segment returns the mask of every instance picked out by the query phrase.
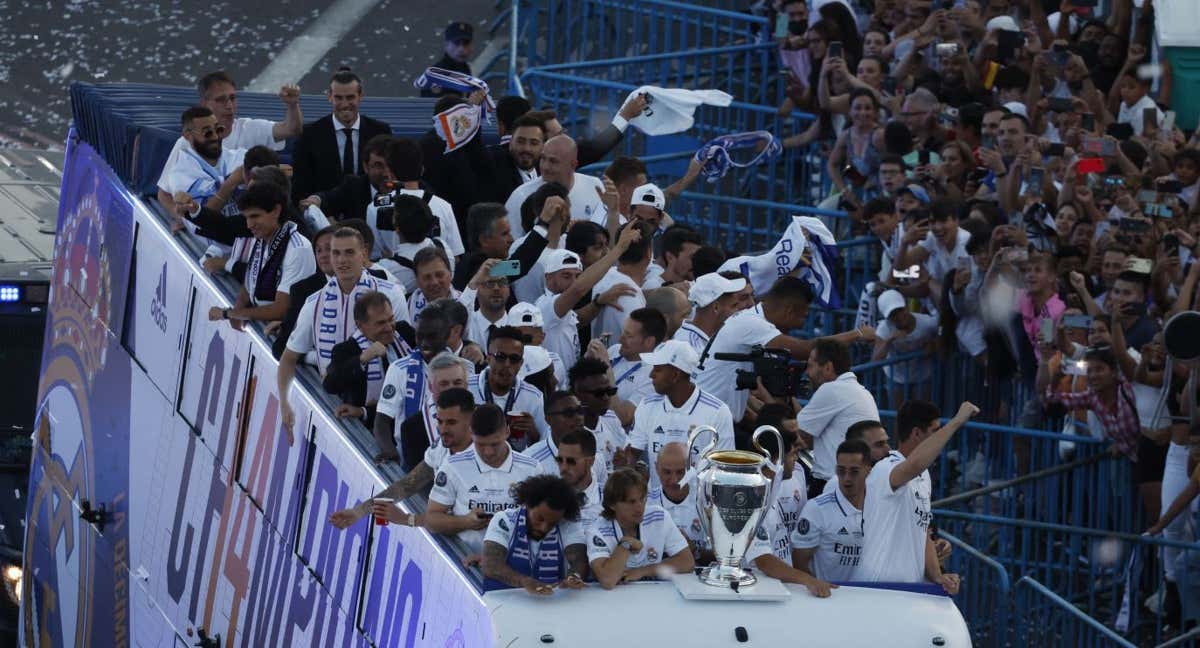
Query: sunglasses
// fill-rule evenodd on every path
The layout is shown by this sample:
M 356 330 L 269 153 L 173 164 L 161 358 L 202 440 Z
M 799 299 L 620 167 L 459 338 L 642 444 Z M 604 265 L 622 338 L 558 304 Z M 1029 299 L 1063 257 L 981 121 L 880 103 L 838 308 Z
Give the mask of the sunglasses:
M 508 354 L 501 352 L 490 353 L 490 357 L 501 363 L 505 363 L 519 365 L 523 363 L 523 356 L 519 354 Z
M 217 126 L 204 128 L 203 130 L 198 130 L 194 128 L 189 128 L 188 130 L 199 133 L 204 139 L 209 139 L 222 136 L 226 131 L 226 127 L 222 125 L 215 125 Z
M 570 417 L 581 416 L 585 411 L 583 407 L 577 407 L 573 408 L 568 408 L 558 411 L 550 412 L 548 414 L 566 417 Z
M 619 390 L 615 387 L 605 387 L 591 390 L 587 392 L 597 397 L 614 396 L 617 392 Z

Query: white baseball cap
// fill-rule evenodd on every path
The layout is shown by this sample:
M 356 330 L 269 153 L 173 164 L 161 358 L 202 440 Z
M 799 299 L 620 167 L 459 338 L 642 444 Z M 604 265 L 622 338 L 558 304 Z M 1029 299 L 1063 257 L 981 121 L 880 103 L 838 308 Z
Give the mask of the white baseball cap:
M 887 317 L 893 312 L 899 309 L 906 308 L 906 300 L 897 290 L 888 290 L 879 295 L 877 302 L 878 309 L 883 317 Z
M 699 360 L 697 353 L 688 343 L 677 340 L 670 340 L 658 346 L 653 352 L 640 354 L 640 359 L 650 367 L 666 365 L 673 366 L 690 375 L 696 373 Z
M 728 279 L 715 272 L 700 276 L 694 281 L 688 292 L 688 300 L 698 308 L 702 308 L 711 304 L 723 295 L 740 291 L 745 288 L 746 282 L 745 278 Z
M 532 304 L 525 302 L 520 302 L 512 307 L 508 312 L 505 319 L 505 325 L 517 327 L 525 326 L 529 326 L 541 328 L 544 326 L 542 314 L 539 308 Z
M 531 345 L 524 346 L 524 360 L 517 374 L 518 379 L 523 379 L 528 376 L 541 371 L 551 366 L 551 360 L 549 354 L 543 347 Z
M 1011 16 L 1004 15 L 994 17 L 988 21 L 985 27 L 986 31 L 1000 30 L 1001 31 L 1020 32 L 1021 30 L 1014 19 Z
M 566 249 L 555 249 L 553 250 L 548 250 L 541 262 L 545 268 L 544 273 L 549 274 L 566 269 L 574 269 L 579 271 L 583 270 L 582 264 L 578 255 Z
M 631 206 L 644 205 L 656 208 L 661 211 L 665 209 L 665 197 L 661 189 L 651 182 L 638 187 L 633 190 L 631 202 Z

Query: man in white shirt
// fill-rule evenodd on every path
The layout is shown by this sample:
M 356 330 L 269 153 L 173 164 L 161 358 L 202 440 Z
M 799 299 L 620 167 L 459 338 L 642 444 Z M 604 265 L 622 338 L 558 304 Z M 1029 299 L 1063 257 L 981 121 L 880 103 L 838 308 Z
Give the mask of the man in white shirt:
M 536 305 L 542 312 L 546 338 L 542 346 L 559 355 L 569 372 L 579 358 L 580 350 L 578 331 L 578 317 L 574 310 L 575 304 L 586 295 L 631 245 L 640 240 L 641 232 L 636 228 L 628 228 L 622 232 L 617 244 L 603 257 L 584 271 L 579 255 L 566 250 L 550 250 L 543 257 L 547 292 L 537 299 Z
M 435 225 L 434 217 L 428 205 L 415 196 L 403 194 L 395 197 L 392 205 L 395 230 L 390 232 L 392 241 L 386 246 L 391 255 L 381 258 L 378 263 L 392 274 L 403 287 L 407 295 L 418 289 L 415 271 L 415 258 L 418 252 L 428 247 L 436 247 L 446 250 L 448 245 L 439 238 L 429 236 Z M 449 266 L 453 267 L 452 259 Z
M 639 461 L 645 461 L 649 467 L 651 497 L 657 499 L 661 486 L 656 468 L 657 458 L 664 445 L 674 442 L 687 446 L 689 434 L 699 426 L 711 426 L 716 429 L 716 448 L 730 450 L 735 447 L 733 421 L 728 407 L 692 382 L 691 376 L 696 371 L 697 357 L 693 349 L 681 341 L 668 341 L 653 352 L 640 354 L 642 362 L 652 368 L 651 375 L 654 394 L 642 400 L 635 411 L 633 428 L 629 438 L 629 445 Z M 697 443 L 697 453 L 703 444 Z
M 621 330 L 619 343 L 608 348 L 608 359 L 612 369 L 619 399 L 636 405 L 653 393 L 653 388 L 650 377 L 652 366 L 644 362 L 644 356 L 658 347 L 666 336 L 666 319 L 660 312 L 647 308 L 641 308 L 630 313 Z
M 836 456 L 837 483 L 835 487 L 807 502 L 792 536 L 792 562 L 796 568 L 807 572 L 822 580 L 833 582 L 852 582 L 861 557 L 863 538 L 862 509 L 864 502 L 867 476 L 871 468 L 871 451 L 863 440 L 848 440 L 838 446 Z
M 429 384 L 428 378 L 430 373 L 428 364 L 436 356 L 446 350 L 450 326 L 449 316 L 440 308 L 430 308 L 416 324 L 415 331 L 417 349 L 409 356 L 392 363 L 387 369 L 376 412 L 373 430 L 379 453 L 374 457 L 377 463 L 400 460 L 395 440 L 398 423 L 421 411 Z
M 507 312 L 507 304 L 511 293 L 508 278 L 491 276 L 491 269 L 502 259 L 486 259 L 459 296 L 465 304 L 473 301 L 477 307 L 470 310 L 466 339 L 486 347 L 492 331 L 506 324 Z
M 615 302 L 601 306 L 591 325 L 592 339 L 602 339 L 606 334 L 612 337 L 619 335 L 629 314 L 646 306 L 646 300 L 641 287 L 651 258 L 653 228 L 645 223 L 634 223 L 626 226 L 638 228 L 641 238 L 618 257 L 616 266 L 609 268 L 607 272 L 592 289 L 593 302 L 615 285 L 623 285 L 630 288 L 629 294 L 621 295 Z
M 798 414 L 797 421 L 803 438 L 813 450 L 812 478 L 809 484 L 809 496 L 814 497 L 824 491 L 825 482 L 834 477 L 835 450 L 845 439 L 846 430 L 853 424 L 863 420 L 878 420 L 879 414 L 874 398 L 858 381 L 857 376 L 850 371 L 851 359 L 850 350 L 846 345 L 833 340 L 818 340 L 810 353 L 806 373 L 815 390 L 809 402 Z
M 609 473 L 624 463 L 626 449 L 628 445 L 628 436 L 620 420 L 612 408 L 615 403 L 617 390 L 613 384 L 612 371 L 606 362 L 594 357 L 586 356 L 567 372 L 572 392 L 577 398 L 583 410 L 583 424 L 596 438 L 598 455 Z
M 654 262 L 648 268 L 646 281 L 642 284 L 644 289 L 648 290 L 666 285 L 674 285 L 695 280 L 692 264 L 692 255 L 706 243 L 699 233 L 687 225 L 676 224 L 663 230 L 657 246 L 659 250 Z
M 1160 127 L 1164 116 L 1154 100 L 1147 94 L 1151 88 L 1148 80 L 1143 80 L 1130 73 L 1117 80 L 1121 101 L 1116 122 L 1128 124 L 1132 127 L 1135 136 L 1141 136 L 1145 128 L 1144 117 L 1146 111 L 1152 109 L 1154 113 L 1154 123 L 1152 128 L 1156 130 Z
M 482 551 L 483 531 L 493 516 L 516 506 L 512 487 L 527 478 L 543 473 L 537 462 L 512 450 L 508 443 L 509 429 L 504 412 L 495 404 L 485 403 L 477 406 L 471 417 L 472 447 L 448 457 L 437 470 L 423 522 L 430 531 L 446 535 L 457 535 L 472 554 Z
M 417 493 L 427 493 L 434 482 L 435 472 L 448 457 L 458 454 L 471 447 L 472 439 L 470 420 L 475 408 L 473 397 L 464 387 L 445 389 L 436 396 L 436 423 L 439 442 L 430 446 L 421 462 L 402 477 L 368 500 L 361 502 L 354 507 L 337 511 L 331 514 L 329 520 L 336 528 L 345 529 L 376 508 L 386 514 L 382 516 L 394 523 L 410 526 L 421 526 L 421 514 L 406 514 L 392 504 L 373 505 L 373 500 L 382 499 L 401 501 Z
M 676 442 L 669 442 L 661 447 L 655 463 L 655 471 L 660 487 L 659 491 L 650 493 L 648 501 L 664 508 L 687 540 L 694 556 L 698 558 L 699 564 L 706 564 L 712 561 L 711 557 L 707 561 L 699 556 L 701 552 L 708 551 L 711 556 L 711 549 L 700 519 L 696 503 L 695 479 L 684 481 L 688 466 L 686 443 Z
M 241 173 L 234 173 L 241 167 L 246 149 L 224 145 L 225 126 L 220 124 L 212 111 L 204 107 L 191 107 L 181 114 L 182 138 L 187 143 L 179 148 L 179 154 L 165 166 L 157 184 L 159 202 L 170 211 L 175 213 L 175 201 L 173 197 L 176 193 L 185 192 L 201 206 L 219 193 L 224 201 L 229 201 L 235 190 L 246 181 Z
M 962 404 L 954 418 L 942 426 L 938 407 L 929 402 L 907 401 L 897 413 L 897 432 L 900 450 L 892 452 L 873 467 L 867 479 L 863 513 L 863 550 L 855 580 L 870 582 L 922 582 L 927 579 L 941 584 L 951 596 L 957 593 L 959 582 L 958 575 L 942 573 L 928 528 L 932 518 L 930 510 L 931 480 L 927 470 L 956 432 L 980 410 L 968 401 Z
M 469 381 L 469 388 L 478 403 L 497 404 L 509 419 L 512 444 L 518 451 L 549 435 L 550 431 L 544 415 L 544 400 L 540 391 L 525 381 L 517 379 L 517 374 L 524 360 L 524 338 L 516 328 L 505 326 L 494 331 L 488 343 L 487 352 L 488 367 Z
M 542 344 L 545 340 L 544 323 L 541 310 L 534 305 L 526 302 L 521 302 L 514 305 L 507 314 L 504 324 L 518 329 L 526 337 L 527 345 L 544 348 Z M 557 353 L 546 349 L 545 351 L 549 356 L 555 379 L 559 385 L 566 385 L 567 377 L 565 364 Z
M 483 585 L 484 591 L 519 587 L 536 596 L 549 596 L 557 589 L 581 589 L 585 587 L 583 579 L 588 567 L 583 528 L 579 522 L 580 508 L 574 489 L 557 475 L 537 475 L 515 485 L 514 498 L 517 507 L 496 514 L 490 522 L 484 538 L 481 568 L 485 578 Z
M 914 227 L 905 232 L 897 258 L 898 267 L 905 268 L 917 264 L 924 265 L 933 284 L 930 289 L 934 295 L 940 295 L 940 285 L 949 271 L 958 267 L 960 259 L 969 261 L 971 257 L 965 249 L 971 233 L 958 226 L 957 205 L 935 201 L 931 206 L 929 224 Z
M 602 201 L 604 186 L 600 179 L 575 172 L 578 166 L 576 145 L 573 139 L 566 135 L 558 135 L 547 140 L 543 148 L 539 164 L 541 176 L 525 183 L 516 188 L 505 203 L 513 237 L 519 239 L 525 232 L 521 219 L 521 208 L 527 198 L 543 185 L 549 183 L 558 183 L 567 189 L 571 220 L 583 220 L 595 222 L 608 228 L 608 213 Z
M 299 86 L 289 84 L 281 86 L 278 95 L 285 108 L 285 117 L 283 122 L 274 122 L 269 120 L 237 117 L 238 100 L 236 83 L 224 70 L 204 74 L 197 82 L 197 89 L 200 99 L 199 105 L 209 109 L 222 128 L 221 141 L 223 147 L 231 150 L 248 149 L 257 146 L 266 146 L 278 151 L 284 150 L 287 138 L 299 135 L 303 126 L 303 118 L 299 102 L 300 96 Z M 191 142 L 182 136 L 176 140 L 164 166 L 161 177 L 168 177 Z M 160 181 L 160 202 L 174 193 L 162 186 Z
M 701 356 L 696 379 L 697 385 L 715 396 L 720 401 L 728 404 L 735 421 L 741 420 L 746 408 L 749 390 L 736 388 L 738 370 L 750 371 L 753 367 L 749 361 L 718 360 L 714 356 L 718 353 L 746 354 L 755 346 L 786 349 L 795 360 L 807 360 L 815 342 L 791 337 L 780 331 L 804 327 L 810 304 L 814 298 L 812 288 L 807 282 L 793 276 L 786 276 L 777 280 L 758 305 L 734 314 L 715 334 L 707 356 Z M 829 338 L 848 343 L 861 339 L 871 341 L 875 331 L 867 325 Z
M 558 446 L 558 454 L 554 457 L 560 476 L 575 489 L 579 495 L 581 508 L 580 521 L 585 527 L 599 517 L 601 512 L 604 481 L 596 478 L 598 465 L 602 468 L 602 463 L 596 461 L 596 437 L 584 428 L 580 427 L 564 433 Z M 574 407 L 579 408 L 578 403 L 572 396 L 569 400 L 558 399 L 552 407 L 569 407 L 569 401 L 574 401 Z
M 461 294 L 451 284 L 453 269 L 451 262 L 445 250 L 435 246 L 418 249 L 413 258 L 413 268 L 417 289 L 410 294 L 408 302 L 408 309 L 414 322 L 419 320 L 422 311 L 430 304 L 441 298 L 457 299 Z
M 747 283 L 745 278 L 739 275 L 735 278 L 729 278 L 718 273 L 708 273 L 697 278 L 690 288 L 688 294 L 688 300 L 694 307 L 693 317 L 683 323 L 675 333 L 673 339 L 688 343 L 696 352 L 698 356 L 703 353 L 712 335 L 716 333 L 728 318 L 737 312 L 738 293 L 746 287 Z

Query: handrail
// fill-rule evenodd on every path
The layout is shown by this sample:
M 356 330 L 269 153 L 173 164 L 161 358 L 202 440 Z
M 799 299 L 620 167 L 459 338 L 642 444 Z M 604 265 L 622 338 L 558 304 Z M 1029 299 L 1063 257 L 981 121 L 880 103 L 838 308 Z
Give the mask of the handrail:
M 939 528 L 937 534 L 961 550 L 984 563 L 990 568 L 995 570 L 998 574 L 1000 580 L 1002 592 L 1006 594 L 1010 591 L 1010 579 L 1007 571 L 999 562 L 983 553 L 973 546 L 969 544 L 950 533 Z
M 1073 605 L 1032 577 L 1027 575 L 1018 580 L 1014 587 L 1014 591 L 1023 585 L 1030 587 L 1048 599 L 1065 612 L 1088 625 L 1112 641 L 1123 647 L 1132 648 L 1137 648 L 1134 644 L 1103 624 L 1079 610 Z
M 508 76 L 507 80 L 509 93 L 517 95 L 524 98 L 526 96 L 523 86 L 517 72 L 517 68 L 519 33 L 519 5 L 521 0 L 511 0 L 510 19 L 510 35 L 508 69 Z
M 701 49 L 601 59 L 593 59 L 544 65 L 531 68 L 526 71 L 550 71 L 554 72 L 579 68 L 608 67 L 618 65 L 637 64 L 661 60 L 678 60 L 683 58 L 704 56 L 712 54 L 734 53 L 759 49 L 775 49 L 774 43 L 754 43 L 749 44 L 707 48 Z M 817 117 L 806 112 L 797 114 L 814 119 Z
M 734 19 L 744 21 L 747 25 L 756 24 L 763 26 L 768 25 L 765 17 L 749 15 L 749 14 L 678 2 L 670 0 L 632 0 L 625 6 L 621 6 L 622 3 L 617 0 L 593 0 L 593 4 L 601 4 L 617 8 L 640 9 L 654 5 L 695 14 L 704 14 L 715 17 Z
M 1154 648 L 1172 648 L 1176 646 L 1182 646 L 1186 643 L 1196 639 L 1200 639 L 1200 627 L 1197 627 L 1182 635 L 1176 637 L 1168 641 L 1158 645 Z
M 937 507 L 948 506 L 980 496 L 1007 489 L 1025 482 L 1031 481 L 1062 472 L 1068 472 L 1076 468 L 1099 462 L 1105 459 L 1116 459 L 1109 453 L 1105 452 L 1072 461 L 1068 463 L 1049 467 L 1023 475 L 995 484 L 991 484 L 957 494 L 932 502 L 932 506 Z
M 1200 541 L 1189 543 L 1151 536 L 1118 531 L 1113 531 L 1030 520 L 1021 518 L 998 517 L 993 515 L 970 513 L 956 510 L 935 508 L 931 510 L 935 517 L 943 517 L 992 524 L 1017 526 L 1033 529 L 1121 540 L 1137 544 L 1145 544 L 1195 551 L 1200 550 Z

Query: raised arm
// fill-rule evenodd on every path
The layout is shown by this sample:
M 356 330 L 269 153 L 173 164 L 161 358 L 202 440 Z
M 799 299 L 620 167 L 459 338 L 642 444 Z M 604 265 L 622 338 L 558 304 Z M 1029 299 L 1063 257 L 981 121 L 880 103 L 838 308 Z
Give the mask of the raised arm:
M 621 254 L 625 252 L 631 244 L 640 240 L 640 231 L 634 227 L 627 227 L 622 233 L 615 246 L 609 250 L 606 255 L 583 271 L 574 283 L 556 297 L 554 304 L 556 314 L 560 317 L 565 316 L 583 296 L 589 293 L 592 289 L 617 261 Z M 557 200 L 562 201 L 556 197 L 551 197 L 546 201 Z
M 907 458 L 893 469 L 889 476 L 889 484 L 894 491 L 924 472 L 933 462 L 956 432 L 979 412 L 979 408 L 970 402 L 964 402 L 960 407 L 958 413 L 949 421 L 917 446 Z
M 285 106 L 285 119 L 281 122 L 276 122 L 272 129 L 272 136 L 276 142 L 300 135 L 303 127 L 303 119 L 299 101 L 300 97 L 300 88 L 295 85 L 290 84 L 281 86 L 278 95 Z

